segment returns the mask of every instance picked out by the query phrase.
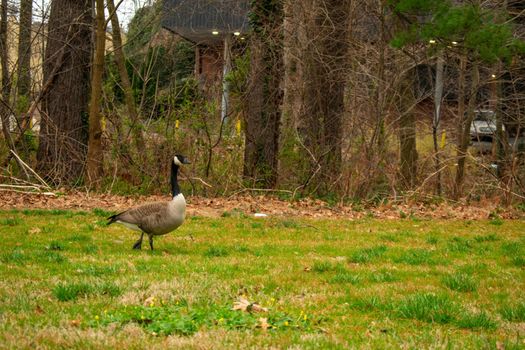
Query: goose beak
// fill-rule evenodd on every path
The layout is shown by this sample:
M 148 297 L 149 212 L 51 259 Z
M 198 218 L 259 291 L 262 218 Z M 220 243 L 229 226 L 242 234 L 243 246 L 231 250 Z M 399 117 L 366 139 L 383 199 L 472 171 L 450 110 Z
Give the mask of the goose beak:
M 186 157 L 183 161 L 183 164 L 191 164 L 191 163 Z

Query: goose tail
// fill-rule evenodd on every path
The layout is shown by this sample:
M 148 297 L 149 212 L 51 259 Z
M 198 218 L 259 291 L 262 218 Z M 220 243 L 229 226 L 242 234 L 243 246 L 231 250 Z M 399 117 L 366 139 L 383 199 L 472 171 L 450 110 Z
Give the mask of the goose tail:
M 116 214 L 114 215 L 113 215 L 107 218 L 108 222 L 107 221 L 107 226 L 108 226 L 114 223 L 118 220 L 118 216 L 121 214 Z

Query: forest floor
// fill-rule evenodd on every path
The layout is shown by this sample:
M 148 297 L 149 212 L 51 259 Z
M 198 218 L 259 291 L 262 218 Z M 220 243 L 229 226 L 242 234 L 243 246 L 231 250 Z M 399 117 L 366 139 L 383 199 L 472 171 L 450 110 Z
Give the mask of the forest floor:
M 475 202 L 447 202 L 427 203 L 411 201 L 407 202 L 391 202 L 381 205 L 367 205 L 356 203 L 343 205 L 339 204 L 331 204 L 318 200 L 308 198 L 295 201 L 281 200 L 274 196 L 262 195 L 238 195 L 229 197 L 208 198 L 196 196 L 185 196 L 188 203 L 187 211 L 189 216 L 195 215 L 209 217 L 217 217 L 242 214 L 250 216 L 256 213 L 266 214 L 270 217 L 338 218 L 353 219 L 369 218 L 388 219 L 418 218 L 437 219 L 460 219 L 475 220 L 499 217 L 503 219 L 525 219 L 525 204 L 518 206 L 502 206 L 500 202 L 492 197 Z M 138 195 L 130 196 L 81 192 L 69 192 L 57 195 L 35 194 L 24 194 L 13 192 L 0 192 L 0 210 L 19 209 L 48 209 L 91 210 L 97 208 L 117 212 L 122 211 L 130 207 L 150 202 L 170 200 L 169 196 L 152 195 L 146 196 Z
M 283 206 L 284 214 L 272 211 L 274 207 L 257 200 L 253 205 L 214 208 L 215 200 L 190 198 L 190 215 L 179 230 L 155 240 L 155 250 L 151 252 L 145 243 L 141 251 L 130 249 L 138 235 L 118 225 L 105 226 L 108 209 L 119 210 L 143 199 L 124 199 L 117 203 L 114 197 L 74 201 L 69 198 L 44 198 L 36 206 L 32 195 L 15 204 L 0 211 L 0 348 L 77 348 L 186 348 L 204 349 L 259 348 L 335 349 L 358 348 L 390 348 L 517 349 L 525 346 L 525 221 L 504 218 L 508 213 L 485 208 L 465 210 L 459 214 L 451 208 L 450 219 L 431 218 L 398 208 L 390 210 L 391 220 L 385 220 L 372 209 L 349 210 L 355 217 L 321 206 L 319 218 L 311 212 L 319 203 L 299 208 Z M 269 216 L 262 218 L 253 217 L 252 213 L 265 211 Z M 334 212 L 335 218 L 326 218 L 325 212 Z M 212 211 L 198 210 L 196 203 Z M 301 216 L 302 209 L 312 215 Z M 479 220 L 472 220 L 479 210 Z M 469 219 L 459 219 L 468 212 Z

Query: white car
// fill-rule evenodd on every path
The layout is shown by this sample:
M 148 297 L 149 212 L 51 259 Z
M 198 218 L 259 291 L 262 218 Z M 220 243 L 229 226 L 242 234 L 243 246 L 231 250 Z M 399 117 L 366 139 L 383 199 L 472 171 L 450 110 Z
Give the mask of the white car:
M 496 133 L 496 116 L 494 111 L 490 110 L 474 110 L 475 115 L 470 127 L 470 132 L 471 140 L 475 142 L 492 142 L 494 137 Z M 502 124 L 502 130 L 505 131 L 505 128 Z

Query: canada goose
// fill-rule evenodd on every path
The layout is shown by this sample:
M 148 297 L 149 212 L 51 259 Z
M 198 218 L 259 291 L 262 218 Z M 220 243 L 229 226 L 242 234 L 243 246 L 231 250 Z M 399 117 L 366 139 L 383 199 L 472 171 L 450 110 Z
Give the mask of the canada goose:
M 186 157 L 182 155 L 175 155 L 171 165 L 171 183 L 173 199 L 168 202 L 159 202 L 148 204 L 133 208 L 112 216 L 108 218 L 108 225 L 115 223 L 119 223 L 133 230 L 141 232 L 140 239 L 134 244 L 133 249 L 141 249 L 142 242 L 144 234 L 148 234 L 151 251 L 153 248 L 153 236 L 162 235 L 169 233 L 179 227 L 183 222 L 185 218 L 186 202 L 184 197 L 180 190 L 177 179 L 178 171 L 180 166 L 190 163 Z

